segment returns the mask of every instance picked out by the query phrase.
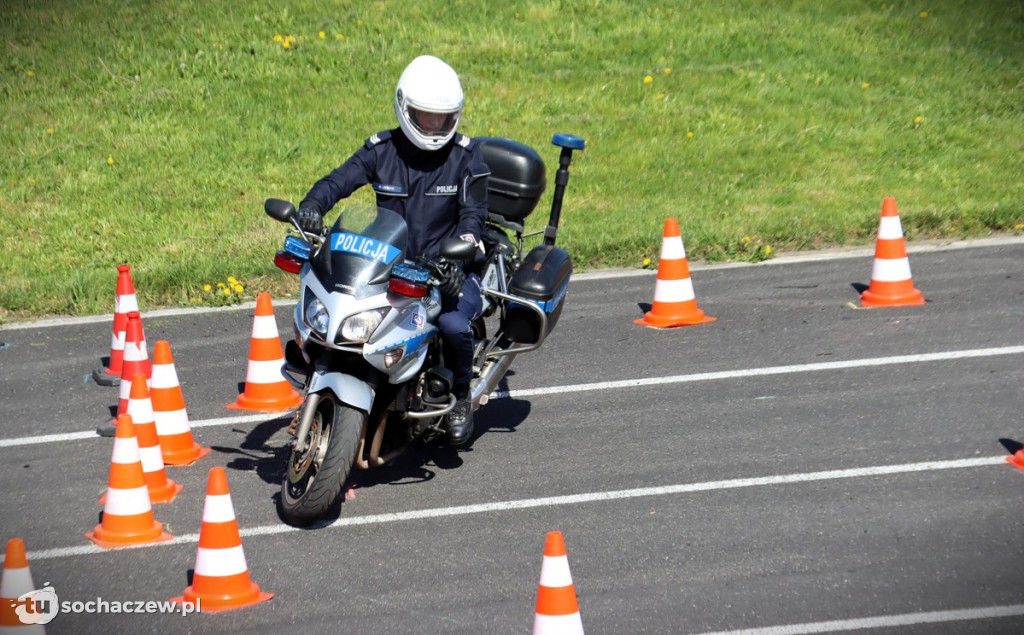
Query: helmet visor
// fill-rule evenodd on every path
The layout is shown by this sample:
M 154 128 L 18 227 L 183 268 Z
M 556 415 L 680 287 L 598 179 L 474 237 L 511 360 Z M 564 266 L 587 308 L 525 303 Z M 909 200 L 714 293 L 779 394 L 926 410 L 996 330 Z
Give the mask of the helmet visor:
M 458 123 L 460 111 L 446 113 L 428 112 L 408 105 L 406 109 L 409 121 L 419 133 L 427 137 L 443 138 L 451 134 L 455 129 Z

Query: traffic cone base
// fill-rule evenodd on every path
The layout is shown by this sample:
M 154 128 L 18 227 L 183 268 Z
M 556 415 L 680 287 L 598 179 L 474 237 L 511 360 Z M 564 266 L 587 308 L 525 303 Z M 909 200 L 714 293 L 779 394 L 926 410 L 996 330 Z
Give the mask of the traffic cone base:
M 1024 470 L 1024 448 L 1016 452 L 1012 455 L 1006 457 L 1006 462 L 1011 465 L 1019 469 Z
M 93 531 L 85 533 L 85 537 L 100 547 L 110 549 L 137 544 L 170 541 L 173 537 L 163 530 L 162 523 L 154 521 L 153 525 L 143 530 L 138 530 L 133 527 L 133 521 L 121 517 L 109 516 L 104 512 L 102 523 L 97 525 Z
M 120 373 L 111 373 L 108 367 L 100 367 L 95 369 L 92 373 L 93 380 L 99 385 L 106 386 L 118 386 L 121 380 Z
M 918 289 L 912 287 L 908 290 L 902 282 L 890 287 L 888 283 L 882 283 L 875 281 L 859 297 L 862 308 L 871 308 L 905 306 L 917 306 L 926 304 L 926 300 Z
M 668 328 L 713 322 L 715 318 L 706 315 L 704 311 L 698 308 L 682 239 L 677 222 L 673 217 L 665 221 L 653 303 L 650 311 L 646 312 L 644 317 L 633 321 L 636 324 L 658 328 Z
M 200 446 L 197 442 L 193 442 L 191 446 L 179 452 L 164 453 L 163 458 L 165 465 L 177 467 L 188 466 L 193 464 L 210 453 L 211 449 L 207 447 Z
M 885 197 L 883 203 L 869 288 L 860 295 L 861 305 L 865 307 L 908 306 L 922 305 L 926 302 L 920 290 L 914 287 L 901 222 L 899 218 L 895 198 Z
M 271 396 L 255 398 L 241 393 L 236 401 L 225 407 L 229 409 L 262 412 L 279 412 L 293 409 L 299 406 L 303 400 L 297 392 L 289 387 L 287 391 L 277 396 Z
M 181 595 L 171 599 L 175 603 L 190 602 L 201 607 L 202 612 L 217 612 L 240 608 L 268 600 L 273 597 L 273 593 L 261 591 L 260 587 L 252 581 L 249 575 L 237 522 L 231 501 L 225 469 L 221 467 L 215 467 L 210 470 L 192 582 Z
M 219 596 L 206 593 L 197 593 L 192 586 L 187 587 L 182 595 L 171 599 L 172 603 L 179 604 L 189 602 L 195 605 L 199 602 L 203 612 L 216 613 L 260 603 L 271 599 L 275 594 L 262 591 L 256 583 L 250 582 L 244 591 Z
M 243 393 L 239 395 L 236 401 L 226 406 L 229 409 L 269 412 L 279 412 L 293 409 L 302 403 L 302 397 L 283 376 L 281 370 L 285 361 L 270 295 L 266 292 L 258 294 L 250 345 L 245 386 Z

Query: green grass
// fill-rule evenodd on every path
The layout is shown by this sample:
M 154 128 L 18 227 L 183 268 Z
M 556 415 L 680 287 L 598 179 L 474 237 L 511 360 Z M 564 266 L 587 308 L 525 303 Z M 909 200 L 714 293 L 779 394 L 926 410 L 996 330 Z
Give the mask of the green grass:
M 459 70 L 468 97 L 463 132 L 516 138 L 537 148 L 548 163 L 550 181 L 558 157 L 550 135 L 568 131 L 588 138 L 588 149 L 575 157 L 559 238 L 580 269 L 613 266 L 639 267 L 645 258 L 657 259 L 663 220 L 678 218 L 690 259 L 762 259 L 768 252 L 871 242 L 884 196 L 896 196 L 907 239 L 977 236 L 1024 229 L 1024 8 L 1020 1 L 845 2 L 517 1 L 390 2 L 68 1 L 25 0 L 0 9 L 4 53 L 0 58 L 0 233 L 6 257 L 0 263 L 0 321 L 52 314 L 99 314 L 110 312 L 118 262 L 130 262 L 142 308 L 239 301 L 216 293 L 216 283 L 234 275 L 251 298 L 256 291 L 293 292 L 297 282 L 270 264 L 284 232 L 261 211 L 265 197 L 300 199 L 314 181 L 346 158 L 371 132 L 395 126 L 391 101 L 397 76 L 412 57 L 429 51 Z M 550 188 L 527 228 L 541 229 L 550 200 Z M 273 36 L 292 36 L 288 49 Z

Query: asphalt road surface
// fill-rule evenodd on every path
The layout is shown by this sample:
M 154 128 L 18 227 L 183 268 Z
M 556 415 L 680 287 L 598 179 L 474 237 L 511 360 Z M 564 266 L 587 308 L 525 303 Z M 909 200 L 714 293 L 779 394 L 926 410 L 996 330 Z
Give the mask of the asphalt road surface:
M 856 309 L 857 286 L 870 282 L 871 251 L 750 266 L 693 267 L 698 304 L 717 322 L 663 331 L 632 324 L 653 297 L 654 274 L 577 276 L 559 325 L 541 350 L 518 357 L 501 389 L 477 415 L 478 432 L 469 448 L 412 451 L 388 467 L 357 473 L 338 515 L 313 530 L 294 530 L 279 519 L 275 503 L 283 471 L 288 416 L 227 411 L 245 377 L 253 310 L 143 315 L 147 343 L 169 340 L 196 439 L 214 451 L 193 466 L 167 468 L 185 491 L 153 512 L 176 540 L 136 549 L 100 550 L 82 536 L 98 522 L 112 445 L 92 432 L 117 403 L 117 389 L 98 386 L 88 376 L 109 352 L 110 318 L 3 327 L 0 334 L 0 538 L 24 537 L 36 588 L 48 582 L 63 603 L 165 601 L 183 593 L 194 565 L 209 467 L 225 466 L 251 579 L 275 596 L 268 602 L 220 614 L 60 614 L 46 626 L 51 633 L 159 632 L 524 633 L 531 629 L 545 534 L 562 531 L 584 626 L 589 633 L 700 633 L 749 629 L 756 633 L 1024 633 L 1024 473 L 1003 461 L 1024 442 L 1024 240 L 910 252 L 914 282 L 929 301 L 923 307 Z M 276 305 L 280 334 L 290 336 L 291 305 Z

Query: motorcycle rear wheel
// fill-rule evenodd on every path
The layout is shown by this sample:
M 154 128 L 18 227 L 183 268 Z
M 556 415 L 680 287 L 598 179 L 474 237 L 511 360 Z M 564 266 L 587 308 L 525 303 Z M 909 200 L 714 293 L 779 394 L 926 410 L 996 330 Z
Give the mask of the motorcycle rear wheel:
M 342 403 L 330 392 L 326 392 L 318 400 L 308 435 L 307 449 L 299 453 L 294 447 L 289 455 L 287 472 L 282 483 L 280 502 L 281 516 L 291 525 L 306 526 L 321 518 L 340 495 L 355 458 L 363 424 L 366 416 L 364 412 Z

